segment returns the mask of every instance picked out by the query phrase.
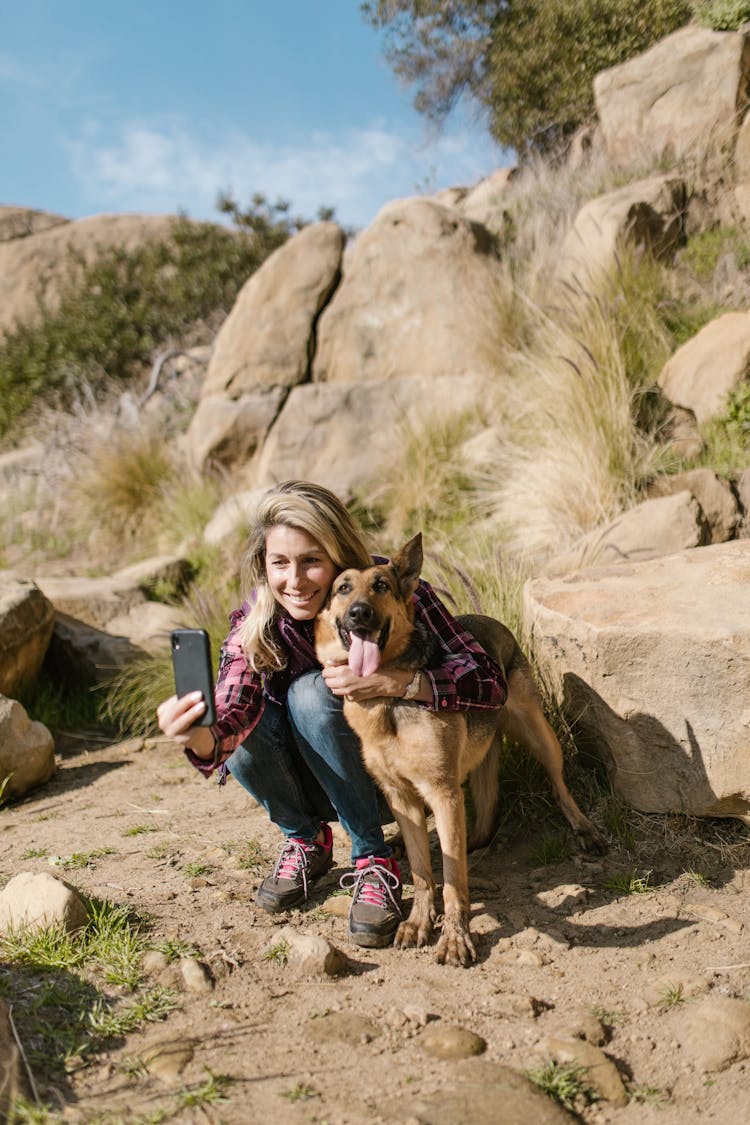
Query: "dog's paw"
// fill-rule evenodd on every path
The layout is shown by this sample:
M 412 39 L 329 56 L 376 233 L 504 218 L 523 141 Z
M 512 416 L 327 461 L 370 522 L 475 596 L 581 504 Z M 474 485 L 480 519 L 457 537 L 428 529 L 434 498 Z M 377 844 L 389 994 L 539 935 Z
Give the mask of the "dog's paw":
M 576 831 L 576 837 L 579 842 L 582 849 L 589 854 L 597 854 L 602 855 L 608 853 L 608 844 L 605 838 L 591 822 L 587 821 L 585 825 L 578 827 Z
M 394 941 L 394 947 L 402 949 L 426 946 L 431 939 L 433 930 L 432 921 L 428 919 L 420 923 L 409 918 L 399 924 Z
M 436 949 L 436 961 L 441 964 L 447 964 L 459 967 L 469 967 L 476 959 L 476 952 L 467 926 L 460 923 L 449 924 L 446 920 L 443 924 L 443 930 Z

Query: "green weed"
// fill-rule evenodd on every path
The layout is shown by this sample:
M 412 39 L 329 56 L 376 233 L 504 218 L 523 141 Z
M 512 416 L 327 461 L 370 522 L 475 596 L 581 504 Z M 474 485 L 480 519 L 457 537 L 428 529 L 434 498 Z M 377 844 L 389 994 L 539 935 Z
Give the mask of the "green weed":
M 122 835 L 128 837 L 136 837 L 142 835 L 159 831 L 158 826 L 151 824 L 138 824 L 122 831 Z
M 586 1067 L 576 1063 L 563 1064 L 550 1061 L 543 1065 L 525 1071 L 527 1077 L 550 1097 L 568 1110 L 574 1112 L 579 1105 L 589 1105 L 599 1101 L 599 1095 L 586 1079 Z
M 530 860 L 536 866 L 545 866 L 559 864 L 569 860 L 574 852 L 570 839 L 560 834 L 552 832 L 546 832 L 534 844 L 530 853 Z
M 213 869 L 212 865 L 204 861 L 197 860 L 186 863 L 183 869 L 183 873 L 189 877 L 196 877 L 211 873 Z
M 65 870 L 74 870 L 95 867 L 98 859 L 106 855 L 115 854 L 115 849 L 110 847 L 101 847 L 88 852 L 76 852 L 66 856 L 55 856 L 49 857 L 49 863 L 53 866 L 59 867 Z
M 320 1093 L 314 1087 L 307 1083 L 299 1082 L 291 1089 L 283 1092 L 281 1096 L 292 1102 L 305 1101 L 313 1098 L 320 1097 Z
M 263 955 L 264 960 L 281 965 L 285 965 L 288 960 L 290 949 L 289 942 L 282 940 L 277 943 L 265 951 Z
M 685 1002 L 684 987 L 680 984 L 667 983 L 660 990 L 659 1008 L 666 1010 L 680 1005 Z
M 611 875 L 603 881 L 603 886 L 607 891 L 625 895 L 644 894 L 652 892 L 655 888 L 650 884 L 651 870 L 639 875 L 636 870 L 626 872 L 621 872 Z
M 216 1075 L 206 1068 L 207 1076 L 203 1083 L 199 1086 L 184 1089 L 179 1093 L 178 1101 L 180 1108 L 194 1108 L 228 1101 L 227 1090 L 232 1080 L 228 1076 Z

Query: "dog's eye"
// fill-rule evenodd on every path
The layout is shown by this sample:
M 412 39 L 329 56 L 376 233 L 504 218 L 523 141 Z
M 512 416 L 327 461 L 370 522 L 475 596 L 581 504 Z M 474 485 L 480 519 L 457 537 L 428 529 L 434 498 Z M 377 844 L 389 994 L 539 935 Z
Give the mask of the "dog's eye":
M 351 585 L 348 581 L 344 581 L 337 586 L 336 590 L 336 594 L 341 594 L 345 595 L 351 592 Z
M 376 594 L 385 594 L 389 592 L 390 588 L 387 582 L 381 578 L 377 578 L 373 584 L 373 589 Z

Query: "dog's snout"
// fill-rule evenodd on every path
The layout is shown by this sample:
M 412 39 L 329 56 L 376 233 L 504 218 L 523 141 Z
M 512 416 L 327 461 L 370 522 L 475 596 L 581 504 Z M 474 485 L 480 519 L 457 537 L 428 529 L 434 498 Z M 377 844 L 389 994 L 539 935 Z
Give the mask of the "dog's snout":
M 369 628 L 372 624 L 375 616 L 373 608 L 370 604 L 364 601 L 353 602 L 348 609 L 347 614 L 347 620 L 351 627 Z

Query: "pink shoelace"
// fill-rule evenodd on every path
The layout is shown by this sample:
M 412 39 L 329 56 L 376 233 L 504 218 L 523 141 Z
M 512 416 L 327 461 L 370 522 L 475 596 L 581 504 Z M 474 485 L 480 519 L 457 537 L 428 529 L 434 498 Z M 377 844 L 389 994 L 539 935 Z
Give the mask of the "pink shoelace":
M 272 877 L 277 880 L 284 879 L 301 882 L 306 895 L 307 891 L 307 878 L 308 852 L 315 846 L 295 838 L 289 838 L 279 857 Z
M 388 900 L 401 918 L 401 908 L 393 892 L 400 886 L 400 877 L 381 864 L 371 861 L 366 866 L 358 867 L 353 871 L 345 873 L 339 880 L 341 888 L 353 887 L 352 906 L 360 902 L 382 909 L 387 909 Z

